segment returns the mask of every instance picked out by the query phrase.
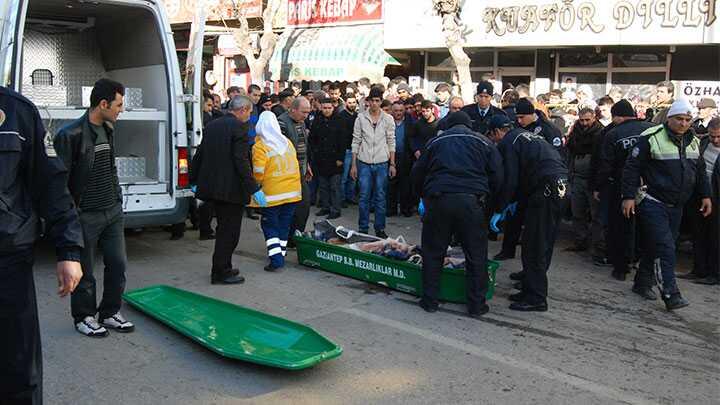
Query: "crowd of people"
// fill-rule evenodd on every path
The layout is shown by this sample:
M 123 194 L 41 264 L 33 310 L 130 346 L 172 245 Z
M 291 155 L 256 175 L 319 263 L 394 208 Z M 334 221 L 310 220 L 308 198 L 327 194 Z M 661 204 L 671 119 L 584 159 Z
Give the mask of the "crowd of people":
M 474 103 L 466 104 L 450 83 L 437 84 L 432 98 L 413 90 L 402 76 L 377 85 L 364 78 L 354 83 L 325 82 L 319 90 L 304 90 L 297 82 L 277 94 L 267 95 L 257 86 L 228 88 L 226 104 L 210 93 L 205 93 L 206 124 L 229 112 L 236 96 L 246 97 L 251 106 L 247 132 L 249 170 L 254 170 L 257 179 L 266 149 L 255 143 L 276 125 L 297 157 L 297 171 L 290 176 L 299 184 L 283 190 L 280 194 L 292 193 L 293 220 L 274 221 L 284 230 L 278 235 L 266 232 L 269 254 L 280 251 L 283 256 L 295 230 L 304 230 L 312 205 L 316 207 L 316 215 L 334 219 L 343 215 L 343 209 L 358 205 L 358 231 L 368 234 L 371 223 L 377 236 L 385 238 L 386 217 L 417 215 L 423 195 L 422 184 L 413 184 L 412 169 L 423 156 L 430 141 L 458 124 L 451 114 L 463 111 L 469 118 L 468 127 L 477 135 L 491 139 L 497 129 L 518 129 L 540 137 L 557 152 L 568 171 L 567 195 L 570 202 L 563 216 L 572 222 L 574 241 L 567 251 L 586 252 L 596 266 L 612 267 L 611 276 L 624 281 L 631 270 L 637 269 L 632 291 L 648 299 L 658 299 L 651 287 L 660 281 L 675 301 L 684 301 L 668 273 L 675 272 L 675 245 L 682 230 L 694 244 L 694 265 L 691 273 L 680 275 L 702 284 L 718 284 L 718 257 L 717 214 L 709 207 L 718 200 L 718 149 L 720 145 L 720 121 L 714 100 L 704 98 L 695 106 L 675 98 L 672 82 L 657 83 L 652 106 L 623 99 L 618 91 L 595 99 L 591 87 L 582 84 L 573 92 L 558 89 L 531 98 L 529 85 L 520 84 L 499 94 L 489 80 L 478 83 Z M 496 260 L 514 258 L 526 227 L 527 203 L 520 197 L 511 215 L 504 216 L 502 250 L 492 257 Z M 666 133 L 685 134 L 677 149 L 665 151 Z M 199 219 L 201 229 L 208 229 L 209 215 Z M 282 172 L 264 181 L 278 181 L 290 172 Z M 524 273 L 512 275 L 521 289 Z M 281 262 L 271 260 L 268 270 L 281 266 Z M 658 215 L 670 221 L 658 228 Z M 288 149 L 282 145 L 274 152 L 281 155 Z M 637 209 L 626 207 L 637 198 Z M 663 210 L 650 209 L 657 202 Z M 260 118 L 267 123 L 259 130 Z M 490 229 L 490 240 L 498 236 Z M 279 246 L 271 243 L 279 237 Z M 201 238 L 212 234 L 201 232 Z

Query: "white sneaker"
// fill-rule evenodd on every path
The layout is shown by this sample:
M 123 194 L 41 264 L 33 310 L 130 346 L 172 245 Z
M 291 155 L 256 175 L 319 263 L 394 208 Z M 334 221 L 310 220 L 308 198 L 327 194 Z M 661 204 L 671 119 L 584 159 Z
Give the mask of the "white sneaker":
M 81 322 L 76 323 L 75 327 L 78 332 L 88 337 L 101 338 L 107 337 L 109 334 L 108 330 L 102 326 L 98 324 L 94 317 L 90 316 L 86 316 Z
M 109 318 L 103 319 L 99 322 L 104 326 L 113 329 L 118 332 L 123 333 L 128 333 L 134 331 L 134 324 L 124 318 L 120 312 L 118 312 Z

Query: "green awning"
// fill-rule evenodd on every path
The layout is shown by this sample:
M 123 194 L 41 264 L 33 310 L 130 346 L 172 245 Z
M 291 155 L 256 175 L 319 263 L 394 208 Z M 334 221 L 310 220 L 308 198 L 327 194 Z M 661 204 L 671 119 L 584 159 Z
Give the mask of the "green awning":
M 379 82 L 383 75 L 385 66 L 389 64 L 401 64 L 383 49 L 383 25 L 362 25 L 356 26 L 322 27 L 290 30 L 283 33 L 279 39 L 269 65 L 273 80 L 323 80 L 354 81 L 367 76 L 372 82 Z

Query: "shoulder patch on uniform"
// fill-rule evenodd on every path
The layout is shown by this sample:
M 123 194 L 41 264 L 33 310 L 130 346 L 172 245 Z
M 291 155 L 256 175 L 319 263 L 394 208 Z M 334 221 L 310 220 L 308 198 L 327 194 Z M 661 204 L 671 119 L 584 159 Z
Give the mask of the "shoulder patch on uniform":
M 57 157 L 57 154 L 54 147 L 53 138 L 52 134 L 48 131 L 46 131 L 44 139 L 44 143 L 46 154 L 49 157 Z
M 541 133 L 543 129 L 542 127 L 538 126 L 533 130 L 533 132 L 536 136 L 537 135 Z
M 638 147 L 637 146 L 633 148 L 632 153 L 631 153 L 633 158 L 637 158 L 638 157 L 640 152 Z
M 560 147 L 562 144 L 562 140 L 558 137 L 557 137 L 553 139 L 553 143 L 552 141 L 554 147 Z
M 6 116 L 5 112 L 1 109 L 0 110 L 0 127 L 2 127 L 2 126 L 6 120 Z

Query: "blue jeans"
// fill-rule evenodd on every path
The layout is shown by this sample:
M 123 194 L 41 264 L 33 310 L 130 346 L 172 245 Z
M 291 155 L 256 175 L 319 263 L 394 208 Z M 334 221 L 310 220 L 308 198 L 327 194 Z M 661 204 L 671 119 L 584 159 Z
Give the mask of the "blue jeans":
M 275 268 L 280 268 L 284 267 L 284 261 L 287 251 L 288 238 L 297 203 L 288 203 L 282 205 L 271 207 L 262 208 L 262 213 L 261 226 L 266 241 L 266 245 L 271 266 Z
M 355 191 L 356 181 L 352 179 L 349 175 L 352 163 L 352 150 L 346 150 L 343 166 L 342 185 L 341 183 L 344 199 L 347 201 L 353 201 L 355 197 Z
M 375 231 L 381 231 L 385 229 L 386 213 L 387 204 L 386 199 L 386 193 L 388 181 L 388 163 L 372 164 L 368 164 L 358 161 L 357 164 L 360 187 L 359 208 L 359 231 L 366 232 L 369 228 L 370 201 L 372 193 L 372 201 L 375 211 L 375 218 L 374 227 Z
M 661 289 L 664 295 L 677 293 L 678 289 L 675 277 L 676 255 L 676 241 L 678 237 L 683 211 L 683 207 L 670 207 L 662 203 L 645 198 L 637 208 L 637 218 L 640 228 L 640 236 L 643 246 L 641 253 L 640 270 L 641 276 L 639 280 L 641 285 L 649 287 L 655 284 L 655 280 L 662 282 Z

